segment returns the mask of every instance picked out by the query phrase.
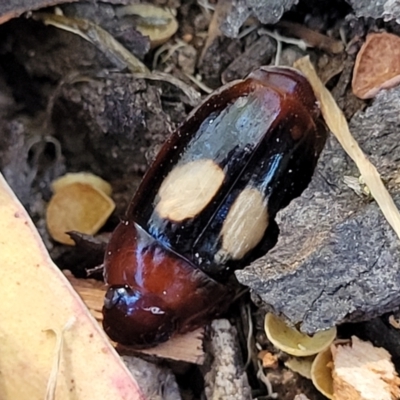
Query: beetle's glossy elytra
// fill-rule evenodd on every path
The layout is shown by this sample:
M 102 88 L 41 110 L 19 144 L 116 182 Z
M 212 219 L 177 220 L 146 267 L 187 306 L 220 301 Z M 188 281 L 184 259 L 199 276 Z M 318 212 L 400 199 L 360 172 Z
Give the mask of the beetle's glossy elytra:
M 175 332 L 184 332 L 198 327 L 225 310 L 232 298 L 233 290 L 223 283 L 234 269 L 241 268 L 273 247 L 279 234 L 275 221 L 276 213 L 302 192 L 310 181 L 320 152 L 326 140 L 326 130 L 313 92 L 305 77 L 294 69 L 264 66 L 250 74 L 246 79 L 228 84 L 212 94 L 196 109 L 167 141 L 144 178 L 124 218 L 111 237 L 105 258 L 105 279 L 109 286 L 103 310 L 105 330 L 114 341 L 140 347 L 153 345 L 166 340 Z

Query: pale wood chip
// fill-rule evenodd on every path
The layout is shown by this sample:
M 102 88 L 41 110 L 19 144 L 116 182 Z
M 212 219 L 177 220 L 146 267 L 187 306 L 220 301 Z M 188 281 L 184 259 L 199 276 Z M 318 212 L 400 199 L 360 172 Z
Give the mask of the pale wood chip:
M 139 350 L 127 346 L 123 346 L 112 342 L 120 354 L 125 355 L 134 355 L 139 353 L 151 355 L 161 358 L 165 358 L 178 361 L 183 361 L 196 364 L 203 364 L 205 356 L 203 345 L 204 328 L 200 328 L 194 331 L 181 335 L 176 335 L 166 342 L 152 348 Z M 101 325 L 102 318 L 102 310 L 106 287 L 104 283 L 91 279 L 80 279 L 76 278 L 68 271 L 64 271 L 64 273 L 76 291 L 81 297 L 91 313 Z
M 345 345 L 332 345 L 333 367 L 333 387 L 335 400 L 393 400 L 400 397 L 400 379 L 396 372 L 389 353 L 385 349 L 375 347 L 369 342 L 362 341 L 353 335 L 351 344 Z

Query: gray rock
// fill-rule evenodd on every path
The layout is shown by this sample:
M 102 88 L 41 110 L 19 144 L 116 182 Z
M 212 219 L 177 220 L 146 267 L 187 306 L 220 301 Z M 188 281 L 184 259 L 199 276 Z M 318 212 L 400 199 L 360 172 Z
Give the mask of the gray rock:
M 267 309 L 283 314 L 293 324 L 301 323 L 301 331 L 312 333 L 346 321 L 362 321 L 393 310 L 400 306 L 400 255 L 398 239 L 383 216 L 376 203 L 366 196 L 361 197 L 343 182 L 345 176 L 359 177 L 359 173 L 355 166 L 340 147 L 335 138 L 330 137 L 322 154 L 311 184 L 304 193 L 279 214 L 278 224 L 281 231 L 276 247 L 244 270 L 236 272 L 239 281 L 252 289 L 253 295 L 259 296 Z M 400 124 L 400 87 L 379 94 L 370 108 L 355 115 L 350 123 L 350 129 L 371 161 L 376 165 L 398 205 L 400 205 L 399 175 L 400 143 L 398 139 Z
M 299 0 L 248 0 L 248 3 L 251 9 L 253 15 L 257 17 L 263 24 L 274 24 L 280 20 L 284 12 L 285 12 L 291 9 L 293 5 L 297 4 Z
M 230 7 L 221 24 L 220 28 L 224 35 L 231 37 L 237 37 L 239 30 L 248 17 L 253 16 L 255 17 L 264 24 L 274 24 L 279 21 L 285 11 L 287 11 L 294 5 L 298 3 L 298 0 L 234 0 L 230 2 Z
M 370 17 L 375 19 L 382 18 L 386 21 L 395 19 L 398 23 L 400 19 L 400 3 L 396 0 L 366 0 L 362 1 L 354 0 L 346 0 L 353 8 L 354 12 L 357 17 Z

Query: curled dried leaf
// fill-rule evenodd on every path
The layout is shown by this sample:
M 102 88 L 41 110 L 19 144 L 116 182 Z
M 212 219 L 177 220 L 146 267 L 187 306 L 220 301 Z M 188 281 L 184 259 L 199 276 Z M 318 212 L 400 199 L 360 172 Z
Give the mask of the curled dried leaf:
M 354 69 L 352 84 L 353 93 L 359 98 L 366 99 L 374 97 L 380 89 L 387 89 L 395 86 L 400 83 L 400 37 L 385 32 L 383 33 L 373 33 L 368 35 L 357 56 Z
M 130 20 L 137 30 L 143 35 L 149 37 L 151 43 L 151 47 L 156 47 L 168 41 L 176 32 L 178 28 L 178 24 L 176 19 L 173 15 L 170 10 L 148 4 L 134 4 L 121 7 L 116 11 L 118 17 Z
M 265 331 L 268 338 L 275 347 L 289 354 L 300 357 L 310 356 L 316 354 L 330 346 L 336 336 L 336 329 L 335 327 L 328 330 L 319 332 L 312 336 L 309 336 L 301 332 L 295 328 L 289 327 L 284 320 L 271 313 L 267 313 L 265 320 Z
M 333 368 L 332 353 L 330 347 L 316 355 L 311 367 L 311 378 L 314 385 L 323 395 L 329 399 L 333 399 L 333 389 L 332 366 Z
M 314 358 L 313 356 L 309 357 L 305 357 L 299 358 L 295 357 L 291 357 L 284 363 L 286 367 L 302 376 L 308 379 L 311 379 L 311 369 Z
M 93 235 L 102 227 L 115 208 L 113 200 L 101 191 L 91 185 L 82 183 L 73 183 L 59 189 L 54 195 L 49 203 L 46 214 L 46 221 L 49 232 L 53 239 L 61 243 L 72 245 L 74 244 L 73 240 L 65 233 L 69 231 L 76 231 Z
M 87 172 L 80 172 L 76 173 L 68 173 L 59 178 L 52 182 L 52 188 L 54 193 L 66 186 L 73 183 L 80 183 L 87 184 L 101 191 L 108 196 L 111 196 L 112 192 L 112 188 L 110 184 L 106 181 L 99 177 L 91 173 Z

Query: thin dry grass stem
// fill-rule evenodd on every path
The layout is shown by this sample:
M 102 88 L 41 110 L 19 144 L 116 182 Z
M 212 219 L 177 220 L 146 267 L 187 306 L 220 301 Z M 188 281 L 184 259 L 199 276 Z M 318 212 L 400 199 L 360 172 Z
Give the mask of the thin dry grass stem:
M 272 386 L 272 385 L 268 378 L 264 373 L 261 361 L 259 360 L 257 363 L 258 367 L 257 376 L 258 379 L 264 383 L 267 389 L 267 398 L 273 399 L 277 399 L 278 397 L 278 393 L 274 392 Z
M 214 11 L 215 9 L 215 5 L 210 4 L 208 0 L 197 0 L 198 5 L 207 12 L 208 16 L 210 11 Z
M 103 273 L 104 268 L 104 264 L 103 264 L 96 266 L 92 268 L 86 269 L 86 276 L 89 277 L 97 273 Z
M 61 331 L 62 332 L 57 332 L 52 329 L 48 329 L 56 334 L 56 341 L 54 361 L 50 374 L 46 390 L 45 400 L 55 400 L 56 398 L 55 396 L 57 384 L 57 379 L 59 372 L 61 360 L 63 346 L 64 340 L 64 333 L 72 327 L 75 322 L 75 317 L 71 315 L 71 317 L 64 326 Z
M 248 325 L 247 346 L 247 358 L 246 362 L 244 366 L 244 370 L 246 370 L 250 364 L 252 357 L 252 349 L 251 342 L 253 335 L 253 324 L 251 316 L 251 310 L 249 305 L 246 306 L 246 311 L 248 319 Z
M 195 84 L 203 91 L 207 94 L 211 94 L 213 91 L 213 89 L 212 89 L 203 83 L 198 79 L 195 76 L 191 75 L 185 73 L 185 76 L 189 79 Z
M 282 42 L 279 40 L 277 40 L 277 46 L 276 51 L 274 65 L 279 67 L 281 58 L 282 50 Z
M 95 46 L 119 69 L 128 69 L 133 73 L 149 73 L 147 67 L 128 50 L 122 45 L 110 34 L 99 26 L 85 19 L 71 18 L 54 14 L 46 13 L 34 13 L 33 18 L 42 22 L 47 25 L 51 25 L 63 30 L 68 31 L 77 35 L 90 42 Z
M 238 40 L 242 39 L 258 28 L 258 25 L 252 25 L 244 29 L 238 34 L 237 38 Z
M 188 104 L 194 107 L 197 106 L 201 98 L 201 94 L 196 90 L 192 87 L 175 77 L 167 73 L 160 72 L 156 71 L 149 74 L 145 73 L 137 73 L 133 74 L 136 78 L 140 79 L 144 79 L 158 81 L 162 81 L 167 82 L 181 90 L 187 99 L 187 104 Z
M 287 37 L 281 35 L 275 31 L 271 31 L 262 28 L 258 30 L 258 34 L 261 35 L 266 35 L 274 39 L 277 43 L 277 48 L 275 56 L 275 60 L 274 64 L 275 66 L 279 66 L 280 65 L 280 61 L 282 50 L 282 43 L 290 44 L 294 45 L 298 47 L 302 50 L 306 50 L 307 46 L 308 46 L 306 42 L 304 40 Z
M 172 45 L 168 42 L 158 48 L 155 52 L 153 58 L 152 64 L 152 68 L 153 72 L 157 67 L 158 65 L 158 61 L 162 53 L 166 52 L 171 46 Z
M 172 56 L 178 49 L 188 46 L 188 44 L 182 40 L 178 39 L 175 39 L 175 43 L 168 42 L 158 48 L 155 53 L 153 59 L 152 64 L 152 68 L 153 72 L 157 68 L 159 64 L 165 64 Z M 159 62 L 160 57 L 161 61 Z M 166 53 L 165 55 L 162 53 Z
M 274 31 L 273 32 L 263 28 L 258 30 L 258 34 L 261 35 L 266 35 L 271 37 L 277 41 L 278 42 L 295 45 L 304 51 L 309 47 L 311 47 L 303 40 L 284 36 Z
M 356 164 L 361 174 L 364 181 L 388 222 L 400 239 L 400 214 L 392 198 L 384 185 L 378 172 L 374 165 L 369 161 L 350 132 L 348 125 L 343 113 L 339 108 L 331 94 L 325 87 L 318 77 L 315 70 L 308 57 L 303 57 L 293 65 L 304 73 L 309 80 L 313 88 L 320 105 L 323 116 L 328 126 L 346 152 Z

